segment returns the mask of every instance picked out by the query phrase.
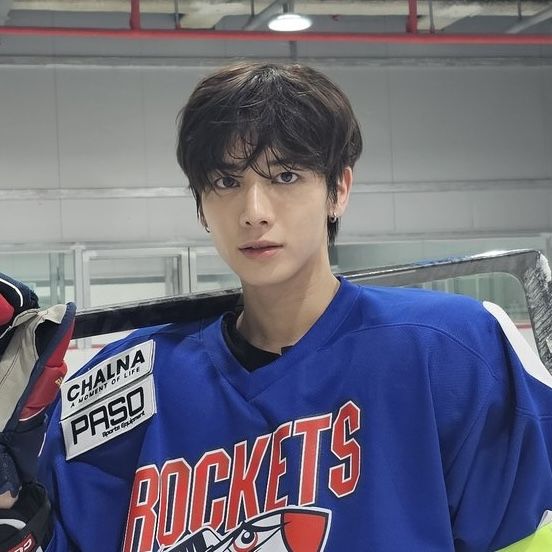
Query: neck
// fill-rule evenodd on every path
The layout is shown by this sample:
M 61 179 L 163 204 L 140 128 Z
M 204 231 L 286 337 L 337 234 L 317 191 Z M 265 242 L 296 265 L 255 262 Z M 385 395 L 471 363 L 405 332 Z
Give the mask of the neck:
M 280 353 L 282 348 L 294 344 L 303 337 L 322 314 L 332 300 L 339 287 L 339 282 L 333 275 L 328 265 L 326 270 L 313 272 L 276 285 L 259 287 L 243 284 L 244 310 L 237 321 L 237 329 L 249 343 L 263 350 Z

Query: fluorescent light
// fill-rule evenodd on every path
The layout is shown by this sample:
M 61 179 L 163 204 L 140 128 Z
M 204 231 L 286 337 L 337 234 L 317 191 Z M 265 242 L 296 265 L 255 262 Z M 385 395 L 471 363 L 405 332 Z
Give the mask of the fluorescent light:
M 312 25 L 312 21 L 308 18 L 304 16 L 292 13 L 286 13 L 277 16 L 269 21 L 268 26 L 272 31 L 300 31 L 308 28 Z

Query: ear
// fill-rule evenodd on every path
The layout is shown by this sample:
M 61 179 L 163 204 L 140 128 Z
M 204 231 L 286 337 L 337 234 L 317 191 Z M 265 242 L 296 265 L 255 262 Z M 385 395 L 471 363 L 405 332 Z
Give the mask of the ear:
M 352 186 L 353 178 L 353 172 L 351 167 L 347 166 L 343 172 L 337 183 L 337 198 L 335 203 L 331 207 L 332 211 L 329 215 L 334 214 L 338 217 L 341 217 L 344 213 L 348 204 Z

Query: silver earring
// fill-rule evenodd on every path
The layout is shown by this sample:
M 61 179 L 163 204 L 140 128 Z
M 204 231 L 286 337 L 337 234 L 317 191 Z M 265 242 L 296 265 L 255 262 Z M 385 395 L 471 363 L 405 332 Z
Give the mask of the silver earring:
M 332 223 L 333 223 L 337 222 L 338 218 L 336 214 L 334 212 L 333 214 L 329 216 L 329 222 Z

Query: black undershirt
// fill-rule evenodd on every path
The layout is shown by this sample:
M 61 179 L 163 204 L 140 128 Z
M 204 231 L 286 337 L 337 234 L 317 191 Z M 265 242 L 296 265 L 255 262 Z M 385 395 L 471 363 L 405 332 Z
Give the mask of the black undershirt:
M 236 322 L 240 312 L 236 312 L 229 312 L 224 315 L 222 321 L 222 329 L 224 339 L 228 347 L 237 360 L 250 372 L 268 364 L 282 355 L 275 353 L 257 348 L 248 342 L 239 332 L 236 326 Z M 282 354 L 291 348 L 291 346 L 282 348 Z

